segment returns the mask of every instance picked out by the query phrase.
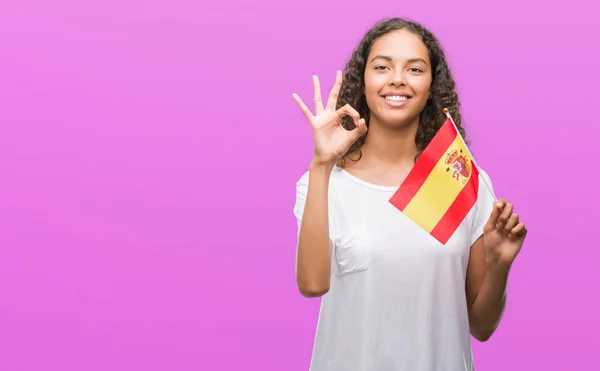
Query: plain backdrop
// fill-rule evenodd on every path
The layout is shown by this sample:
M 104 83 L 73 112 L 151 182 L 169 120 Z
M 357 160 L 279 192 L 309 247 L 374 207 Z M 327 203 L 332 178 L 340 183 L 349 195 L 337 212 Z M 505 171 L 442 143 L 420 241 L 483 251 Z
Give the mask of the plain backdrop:
M 226 370 L 299 371 L 308 369 L 320 300 L 302 298 L 294 281 L 296 222 L 292 213 L 296 182 L 305 171 L 312 153 L 311 128 L 291 97 L 295 91 L 312 107 L 312 74 L 319 74 L 326 96 L 338 69 L 343 68 L 364 32 L 377 20 L 391 16 L 409 17 L 428 26 L 442 41 L 458 86 L 468 138 L 477 161 L 491 175 L 498 196 L 511 200 L 531 232 L 510 276 L 508 308 L 500 328 L 488 343 L 474 343 L 475 362 L 479 370 L 590 370 L 600 362 L 598 300 L 600 245 L 598 241 L 598 110 L 600 7 L 596 1 L 429 1 L 327 2 L 143 0 L 74 1 L 2 0 L 0 8 L 0 369 L 6 371 L 157 371 Z

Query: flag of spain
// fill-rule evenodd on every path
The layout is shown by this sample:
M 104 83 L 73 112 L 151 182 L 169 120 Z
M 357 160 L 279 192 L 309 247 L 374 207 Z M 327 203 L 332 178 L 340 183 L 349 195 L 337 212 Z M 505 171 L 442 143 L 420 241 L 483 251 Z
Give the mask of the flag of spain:
M 479 172 L 465 144 L 450 117 L 448 118 L 418 159 L 405 180 L 391 198 L 390 202 L 418 225 L 443 244 L 445 244 L 462 222 L 477 200 L 479 184 Z

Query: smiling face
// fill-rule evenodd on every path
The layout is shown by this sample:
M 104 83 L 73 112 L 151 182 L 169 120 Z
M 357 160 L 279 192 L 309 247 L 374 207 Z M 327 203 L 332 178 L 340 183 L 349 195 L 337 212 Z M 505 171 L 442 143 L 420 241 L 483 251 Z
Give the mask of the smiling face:
M 366 102 L 371 112 L 371 124 L 375 122 L 382 125 L 396 128 L 417 123 L 419 115 L 427 102 L 428 94 L 432 80 L 431 64 L 428 51 L 425 45 L 418 36 L 405 29 L 387 33 L 378 39 L 373 44 L 366 62 L 364 77 Z

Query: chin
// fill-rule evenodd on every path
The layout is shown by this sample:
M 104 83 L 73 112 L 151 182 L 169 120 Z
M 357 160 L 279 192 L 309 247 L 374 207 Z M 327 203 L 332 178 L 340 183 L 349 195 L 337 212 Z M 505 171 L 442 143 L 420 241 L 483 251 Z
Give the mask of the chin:
M 377 121 L 383 125 L 387 127 L 394 128 L 400 128 L 405 127 L 417 122 L 418 117 L 418 113 L 410 112 L 398 112 L 394 113 L 387 113 L 383 114 L 375 115 Z

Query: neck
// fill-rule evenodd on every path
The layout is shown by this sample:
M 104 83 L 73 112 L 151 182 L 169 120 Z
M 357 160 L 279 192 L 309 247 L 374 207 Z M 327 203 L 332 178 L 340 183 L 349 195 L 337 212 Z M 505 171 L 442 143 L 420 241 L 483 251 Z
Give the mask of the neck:
M 416 155 L 418 150 L 415 141 L 419 121 L 418 117 L 412 122 L 397 128 L 390 128 L 389 126 L 380 124 L 375 117 L 371 117 L 367 136 L 364 145 L 362 146 L 363 158 L 368 162 L 375 161 L 392 165 L 405 164 L 407 163 L 412 164 Z

